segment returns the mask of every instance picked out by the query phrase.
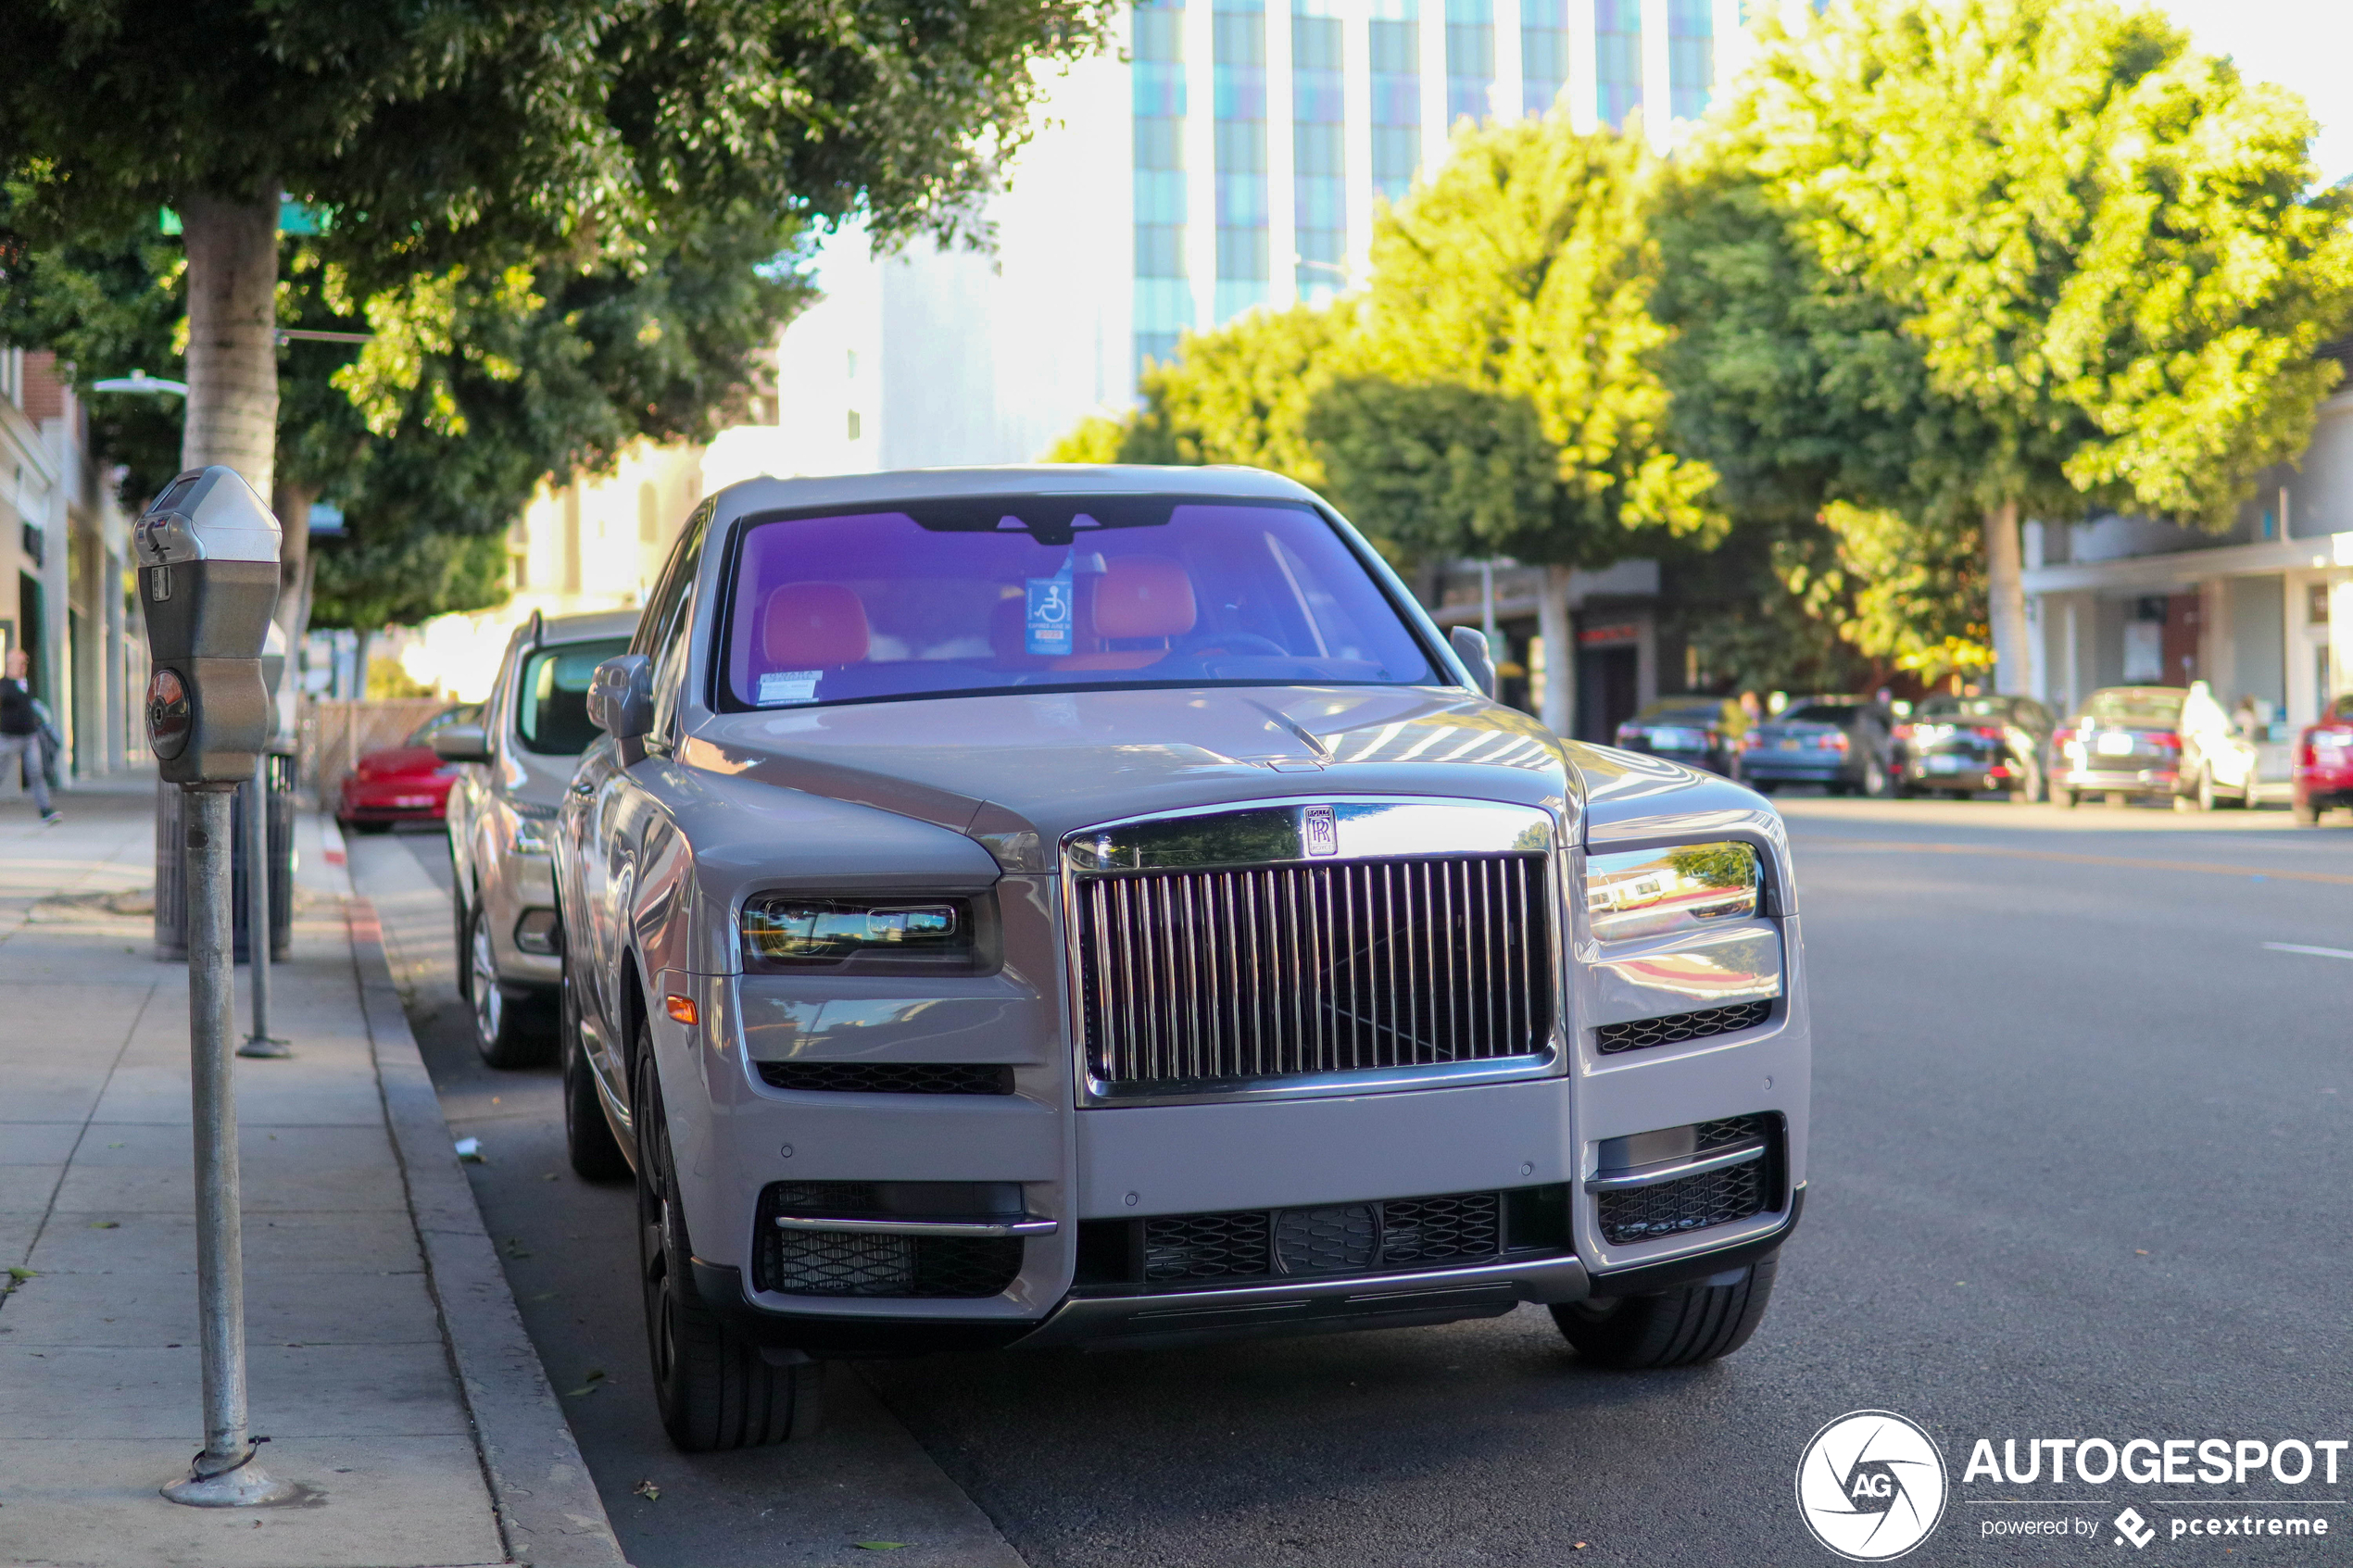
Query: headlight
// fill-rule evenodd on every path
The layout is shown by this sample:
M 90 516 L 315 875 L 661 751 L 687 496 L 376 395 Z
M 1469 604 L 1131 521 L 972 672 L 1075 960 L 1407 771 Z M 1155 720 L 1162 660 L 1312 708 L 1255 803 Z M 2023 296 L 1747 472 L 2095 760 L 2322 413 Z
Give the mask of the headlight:
M 960 900 L 875 900 L 818 899 L 774 895 L 749 899 L 743 911 L 741 931 L 747 962 L 772 968 L 832 968 L 858 961 L 858 968 L 907 965 L 923 968 L 965 969 L 977 963 L 976 923 L 972 907 Z
M 1596 937 L 1605 941 L 1660 935 L 1710 922 L 1752 916 L 1760 909 L 1761 860 L 1756 849 L 1744 842 L 1726 841 L 1589 857 L 1586 873 L 1586 896 L 1590 922 Z

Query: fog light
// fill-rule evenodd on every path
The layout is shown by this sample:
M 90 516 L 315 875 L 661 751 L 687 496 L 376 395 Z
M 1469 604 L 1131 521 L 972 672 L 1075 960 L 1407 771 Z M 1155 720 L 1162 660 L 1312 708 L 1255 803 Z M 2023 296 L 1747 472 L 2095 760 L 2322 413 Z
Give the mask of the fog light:
M 527 909 L 518 920 L 514 933 L 514 943 L 519 951 L 534 955 L 551 956 L 560 950 L 560 934 L 556 911 L 548 909 Z

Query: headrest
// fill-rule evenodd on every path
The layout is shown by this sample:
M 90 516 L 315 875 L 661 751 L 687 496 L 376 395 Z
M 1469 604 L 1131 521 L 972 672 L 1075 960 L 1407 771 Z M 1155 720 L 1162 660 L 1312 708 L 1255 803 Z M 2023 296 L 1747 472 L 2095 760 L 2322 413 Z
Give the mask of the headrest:
M 807 582 L 785 584 L 770 592 L 761 615 L 761 652 L 770 666 L 782 669 L 837 666 L 863 661 L 868 656 L 871 641 L 870 628 L 862 600 L 853 590 L 840 583 Z
M 1110 558 L 1095 590 L 1092 619 L 1095 634 L 1107 639 L 1177 636 L 1191 631 L 1198 616 L 1190 580 L 1178 561 L 1161 557 L 1129 556 Z

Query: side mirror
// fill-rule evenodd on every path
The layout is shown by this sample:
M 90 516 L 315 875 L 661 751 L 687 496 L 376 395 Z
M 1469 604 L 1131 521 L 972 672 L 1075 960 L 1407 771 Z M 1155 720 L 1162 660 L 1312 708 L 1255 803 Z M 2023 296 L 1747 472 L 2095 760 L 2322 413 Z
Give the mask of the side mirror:
M 1469 673 L 1476 687 L 1490 698 L 1496 697 L 1498 685 L 1496 668 L 1485 633 L 1476 627 L 1457 626 L 1450 633 L 1450 646 Z
M 650 685 L 651 663 L 648 655 L 620 655 L 602 663 L 595 670 L 585 702 L 590 721 L 621 742 L 642 738 L 651 729 L 652 707 Z
M 468 763 L 488 763 L 493 760 L 489 742 L 484 728 L 478 725 L 452 725 L 434 734 L 430 742 L 433 750 L 445 761 Z

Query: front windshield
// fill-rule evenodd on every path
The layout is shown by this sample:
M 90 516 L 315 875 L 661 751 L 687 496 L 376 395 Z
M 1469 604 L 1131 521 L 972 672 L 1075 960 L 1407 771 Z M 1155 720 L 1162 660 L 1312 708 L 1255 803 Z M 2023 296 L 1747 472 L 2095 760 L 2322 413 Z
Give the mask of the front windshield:
M 2095 692 L 2089 705 L 2089 716 L 2094 721 L 2128 726 L 2171 727 L 2178 722 L 2187 693 L 2182 690 L 2166 688 L 2120 688 Z
M 410 734 L 404 744 L 410 746 L 428 746 L 434 734 L 451 726 L 473 722 L 480 717 L 481 704 L 472 704 L 452 708 L 434 716 Z
M 1781 721 L 1836 725 L 1843 727 L 1854 721 L 1862 709 L 1856 705 L 1815 704 L 1803 707 L 1783 715 Z
M 536 753 L 554 756 L 575 756 L 581 754 L 598 734 L 587 713 L 586 696 L 596 668 L 606 659 L 626 653 L 630 642 L 626 636 L 536 647 L 527 658 L 518 674 L 517 732 L 524 746 Z
M 1429 684 L 1441 680 L 1408 627 L 1331 524 L 1304 503 L 1196 501 L 1136 495 L 957 499 L 863 515 L 786 518 L 753 523 L 743 534 L 727 599 L 722 707 L 739 710 L 1009 690 L 1224 684 Z

